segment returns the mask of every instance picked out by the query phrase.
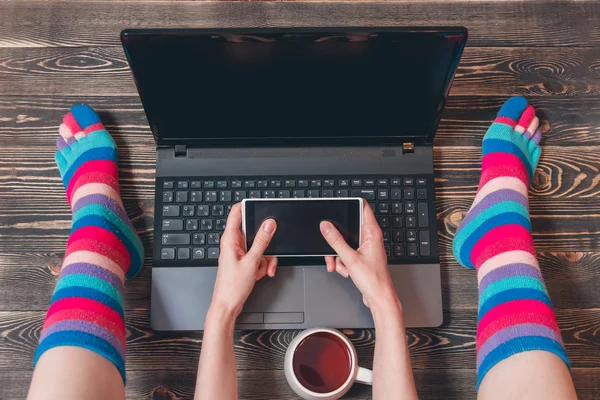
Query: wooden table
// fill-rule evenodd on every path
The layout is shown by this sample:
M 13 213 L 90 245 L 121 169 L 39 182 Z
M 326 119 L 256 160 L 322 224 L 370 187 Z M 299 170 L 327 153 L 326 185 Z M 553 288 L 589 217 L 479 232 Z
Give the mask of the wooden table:
M 145 244 L 145 267 L 139 277 L 128 283 L 126 298 L 128 342 L 128 398 L 177 399 L 192 398 L 201 333 L 154 333 L 149 324 L 155 147 L 119 41 L 119 30 L 134 27 L 379 26 L 465 25 L 471 34 L 435 142 L 437 205 L 442 264 L 445 323 L 438 329 L 409 329 L 408 334 L 416 381 L 422 399 L 475 399 L 476 280 L 474 273 L 459 266 L 451 255 L 451 241 L 455 229 L 473 199 L 478 181 L 481 137 L 503 102 L 512 95 L 525 95 L 538 110 L 545 133 L 542 156 L 531 193 L 531 211 L 536 248 L 572 364 L 576 388 L 581 399 L 600 399 L 600 50 L 600 4 L 592 2 L 559 2 L 541 0 L 488 2 L 316 3 L 224 3 L 123 1 L 114 3 L 97 1 L 14 1 L 0 4 L 0 399 L 24 398 L 31 375 L 33 354 L 62 260 L 71 216 L 53 158 L 59 120 L 72 104 L 85 102 L 98 110 L 119 145 L 121 186 L 126 208 Z M 235 333 L 241 398 L 272 399 L 294 398 L 282 371 L 285 348 L 297 331 L 247 331 Z M 371 366 L 375 336 L 371 330 L 344 331 L 356 344 L 361 364 Z M 370 389 L 356 384 L 347 398 L 370 398 Z

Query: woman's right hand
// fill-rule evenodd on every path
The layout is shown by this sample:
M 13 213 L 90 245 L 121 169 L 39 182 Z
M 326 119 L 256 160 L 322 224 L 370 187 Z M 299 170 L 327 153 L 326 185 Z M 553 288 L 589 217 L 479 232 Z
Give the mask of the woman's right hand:
M 338 256 L 336 257 L 331 256 L 325 257 L 328 272 L 336 271 L 342 276 L 351 278 L 356 286 L 363 295 L 363 303 L 371 309 L 379 303 L 398 302 L 397 295 L 393 286 L 387 264 L 387 258 L 384 247 L 382 233 L 374 214 L 367 202 L 363 200 L 362 245 L 356 250 L 352 249 L 346 242 L 334 225 L 326 221 L 321 222 L 320 227 L 321 232 L 328 244 L 334 249 Z

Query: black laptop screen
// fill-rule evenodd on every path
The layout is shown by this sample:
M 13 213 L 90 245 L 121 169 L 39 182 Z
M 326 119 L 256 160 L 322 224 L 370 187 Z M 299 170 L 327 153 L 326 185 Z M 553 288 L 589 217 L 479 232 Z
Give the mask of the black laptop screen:
M 121 36 L 152 129 L 159 142 L 175 142 L 179 140 L 234 140 L 251 143 L 256 140 L 280 142 L 292 139 L 304 139 L 342 143 L 344 138 L 377 142 L 391 142 L 407 138 L 432 139 L 467 33 L 413 32 L 302 33 L 297 35 L 289 32 L 243 34 L 234 32 L 213 34 L 205 32 L 155 33 L 128 31 Z

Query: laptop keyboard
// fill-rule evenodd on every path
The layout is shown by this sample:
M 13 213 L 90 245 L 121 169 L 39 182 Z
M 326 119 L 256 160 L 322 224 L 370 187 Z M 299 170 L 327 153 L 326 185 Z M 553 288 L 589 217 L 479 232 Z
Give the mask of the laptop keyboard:
M 232 205 L 246 198 L 302 198 L 361 197 L 366 199 L 373 210 L 383 233 L 384 245 L 390 263 L 436 262 L 438 257 L 434 195 L 433 190 L 433 176 L 325 177 L 298 177 L 187 178 L 157 178 L 157 214 L 155 230 L 155 266 L 214 266 L 217 262 L 221 237 L 226 225 L 226 220 Z

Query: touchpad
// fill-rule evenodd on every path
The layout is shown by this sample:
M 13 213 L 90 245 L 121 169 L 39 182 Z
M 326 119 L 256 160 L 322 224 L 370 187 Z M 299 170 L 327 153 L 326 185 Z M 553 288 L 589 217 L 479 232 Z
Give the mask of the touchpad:
M 256 283 L 252 293 L 244 305 L 243 312 L 304 312 L 304 269 L 300 267 L 278 267 L 274 279 L 266 276 Z

